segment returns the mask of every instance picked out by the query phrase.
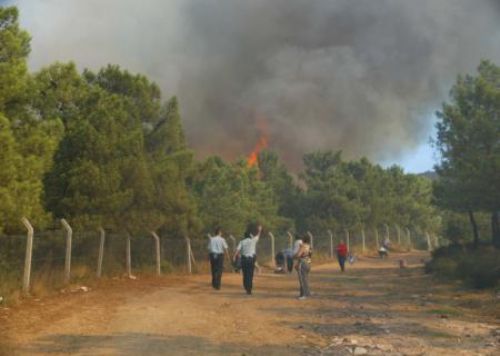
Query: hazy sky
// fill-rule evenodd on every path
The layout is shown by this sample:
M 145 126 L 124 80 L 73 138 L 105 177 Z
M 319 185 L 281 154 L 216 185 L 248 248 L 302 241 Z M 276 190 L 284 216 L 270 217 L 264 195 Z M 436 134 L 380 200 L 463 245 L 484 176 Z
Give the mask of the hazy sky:
M 201 156 L 216 153 L 230 159 L 249 153 L 265 127 L 271 148 L 277 150 L 292 168 L 298 168 L 303 153 L 321 149 L 343 150 L 348 158 L 363 156 L 384 164 L 401 163 L 410 171 L 429 170 L 433 163 L 428 141 L 433 128 L 434 112 L 444 100 L 457 74 L 474 71 L 481 58 L 488 58 L 500 64 L 500 0 L 495 0 L 156 0 L 18 0 L 10 2 L 20 6 L 22 24 L 32 35 L 31 69 L 35 70 L 54 61 L 75 61 L 81 69 L 85 67 L 96 69 L 112 62 L 135 72 L 141 72 L 160 84 L 166 97 L 178 94 L 188 140 Z

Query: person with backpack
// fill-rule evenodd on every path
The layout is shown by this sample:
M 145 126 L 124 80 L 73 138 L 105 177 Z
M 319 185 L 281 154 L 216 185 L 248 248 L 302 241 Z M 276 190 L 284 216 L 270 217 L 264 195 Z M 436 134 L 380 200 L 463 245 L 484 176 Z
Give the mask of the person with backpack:
M 241 266 L 243 274 L 243 287 L 248 295 L 252 295 L 253 283 L 253 278 L 256 260 L 256 246 L 259 240 L 262 229 L 261 225 L 252 223 L 248 225 L 243 238 L 239 243 L 236 249 L 233 259 L 235 261 L 239 258 L 241 258 Z
M 208 244 L 209 256 L 210 263 L 211 267 L 212 281 L 212 287 L 216 290 L 220 290 L 221 286 L 221 281 L 224 265 L 224 257 L 227 256 L 229 261 L 228 244 L 222 236 L 222 230 L 219 226 L 215 230 L 215 236 L 210 236 Z
M 300 300 L 306 299 L 312 295 L 309 288 L 309 274 L 311 267 L 311 257 L 312 253 L 310 241 L 310 237 L 306 234 L 302 239 L 302 243 L 294 257 L 297 261 L 296 267 L 298 274 L 300 289 L 300 294 L 298 298 Z

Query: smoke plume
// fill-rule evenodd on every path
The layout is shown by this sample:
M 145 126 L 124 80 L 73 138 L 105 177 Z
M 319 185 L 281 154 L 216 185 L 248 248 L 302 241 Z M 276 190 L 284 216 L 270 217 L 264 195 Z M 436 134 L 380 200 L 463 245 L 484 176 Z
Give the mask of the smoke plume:
M 483 57 L 500 63 L 500 0 L 314 0 L 154 0 L 144 1 L 122 0 L 47 0 L 43 1 L 17 0 L 12 2 L 20 7 L 22 24 L 33 35 L 31 64 L 34 70 L 56 60 L 74 60 L 81 67 L 97 68 L 114 62 L 132 71 L 144 73 L 160 84 L 166 95 L 178 95 L 189 141 L 201 155 L 215 153 L 231 159 L 249 153 L 259 138 L 259 120 L 265 119 L 270 148 L 278 151 L 292 167 L 299 167 L 303 153 L 319 149 L 342 149 L 349 158 L 365 155 L 374 160 L 394 159 L 428 138 L 433 112 L 446 97 L 457 74 L 472 72 Z

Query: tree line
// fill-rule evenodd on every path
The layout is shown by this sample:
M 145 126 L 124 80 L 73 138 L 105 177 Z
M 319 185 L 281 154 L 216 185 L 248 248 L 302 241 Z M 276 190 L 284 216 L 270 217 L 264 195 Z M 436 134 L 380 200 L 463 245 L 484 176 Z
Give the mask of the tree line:
M 365 159 L 344 160 L 341 152 L 319 151 L 304 155 L 304 170 L 297 175 L 291 174 L 275 152 L 265 150 L 258 155 L 258 165 L 250 168 L 244 158 L 230 163 L 215 155 L 199 162 L 186 142 L 177 97 L 164 99 L 159 86 L 143 75 L 130 73 L 116 65 L 109 65 L 97 71 L 86 69 L 80 73 L 73 63 L 54 63 L 33 73 L 28 71 L 27 62 L 30 50 L 30 36 L 19 27 L 17 8 L 0 6 L 0 167 L 0 233 L 13 233 L 21 230 L 20 217 L 27 216 L 39 228 L 49 227 L 56 218 L 67 218 L 74 226 L 82 228 L 99 227 L 135 234 L 157 230 L 169 236 L 201 236 L 220 223 L 230 234 L 241 235 L 248 220 L 257 220 L 272 230 L 322 231 L 329 229 L 376 229 L 389 224 L 421 231 L 463 233 L 450 227 L 463 222 L 464 216 L 474 217 L 474 213 L 487 211 L 492 214 L 492 226 L 498 235 L 499 186 L 499 115 L 500 91 L 499 68 L 488 62 L 481 63 L 479 77 L 459 78 L 452 92 L 452 103 L 444 104 L 439 116 L 437 145 L 443 157 L 438 169 L 440 179 L 435 183 L 426 177 L 406 173 L 398 166 L 384 168 Z

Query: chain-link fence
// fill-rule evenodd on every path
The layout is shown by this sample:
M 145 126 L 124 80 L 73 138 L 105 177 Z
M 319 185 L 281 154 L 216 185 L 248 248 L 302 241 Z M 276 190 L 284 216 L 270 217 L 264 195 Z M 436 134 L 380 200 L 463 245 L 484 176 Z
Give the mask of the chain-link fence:
M 138 273 L 178 273 L 207 271 L 208 239 L 202 236 L 190 238 L 170 238 L 166 236 L 159 236 L 159 245 L 152 234 L 134 236 L 108 232 L 103 236 L 104 231 L 77 231 L 72 234 L 70 249 L 68 249 L 68 233 L 65 229 L 34 232 L 31 262 L 26 291 L 41 283 L 57 287 L 69 282 L 78 282 L 99 275 L 99 261 L 102 254 L 101 276 L 110 277 Z M 315 259 L 323 260 L 335 257 L 335 247 L 342 239 L 348 246 L 349 252 L 354 255 L 373 252 L 388 238 L 397 249 L 431 249 L 438 246 L 439 240 L 425 232 L 400 229 L 359 230 L 330 230 L 310 233 Z M 0 295 L 8 294 L 20 288 L 27 272 L 27 235 L 2 235 L 0 239 Z M 279 233 L 264 232 L 257 246 L 257 261 L 261 267 L 274 267 L 274 258 L 277 253 L 293 246 L 293 234 L 289 232 Z M 232 236 L 226 236 L 231 256 L 240 239 Z M 130 250 L 126 247 L 130 240 Z

